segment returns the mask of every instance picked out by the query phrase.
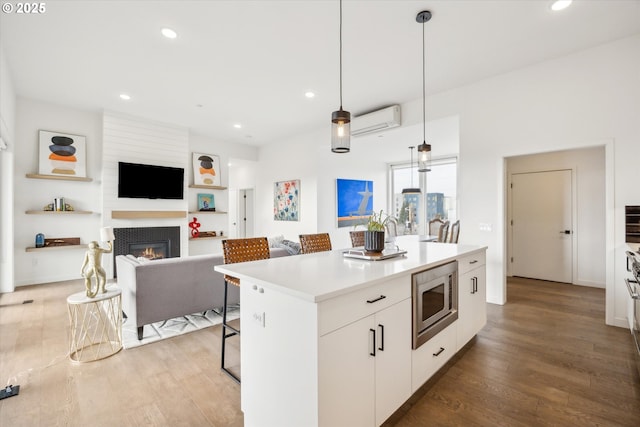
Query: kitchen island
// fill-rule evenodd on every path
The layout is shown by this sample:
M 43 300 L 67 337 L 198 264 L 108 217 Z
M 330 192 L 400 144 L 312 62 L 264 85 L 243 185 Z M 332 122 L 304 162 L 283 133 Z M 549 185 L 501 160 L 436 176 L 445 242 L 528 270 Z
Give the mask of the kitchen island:
M 466 245 L 420 242 L 417 236 L 397 237 L 397 245 L 407 252 L 404 256 L 378 261 L 345 258 L 341 250 L 235 264 L 215 266 L 217 271 L 241 278 L 241 403 L 246 426 L 376 426 L 381 424 L 486 324 L 485 247 Z M 458 261 L 458 320 L 416 349 L 412 349 L 411 275 L 452 261 Z

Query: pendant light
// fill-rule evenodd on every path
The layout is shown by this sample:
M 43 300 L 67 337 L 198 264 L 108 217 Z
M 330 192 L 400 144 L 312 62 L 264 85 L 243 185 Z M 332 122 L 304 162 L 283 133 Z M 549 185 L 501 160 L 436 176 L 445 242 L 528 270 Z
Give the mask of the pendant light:
M 331 135 L 331 151 L 335 153 L 348 153 L 350 150 L 350 112 L 343 110 L 342 103 L 342 0 L 340 0 L 340 31 L 339 35 L 340 47 L 340 106 L 339 110 L 333 112 L 331 120 L 332 124 Z
M 416 17 L 416 21 L 422 25 L 422 78 L 423 100 L 423 143 L 418 146 L 418 172 L 426 172 L 430 171 L 429 166 L 431 158 L 431 145 L 426 143 L 426 90 L 425 77 L 426 73 L 425 50 L 425 35 L 424 24 L 431 19 L 432 15 L 430 11 L 421 11 Z
M 420 194 L 421 192 L 420 188 L 417 188 L 413 186 L 413 151 L 414 147 L 410 146 L 409 148 L 411 153 L 411 162 L 410 171 L 411 183 L 411 187 L 402 189 L 402 193 L 403 195 L 410 194 Z

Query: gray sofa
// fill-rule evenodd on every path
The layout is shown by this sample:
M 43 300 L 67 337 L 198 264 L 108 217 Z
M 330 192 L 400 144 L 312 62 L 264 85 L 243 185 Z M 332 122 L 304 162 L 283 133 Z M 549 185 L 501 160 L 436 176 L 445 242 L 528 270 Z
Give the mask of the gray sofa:
M 224 296 L 224 276 L 213 269 L 215 265 L 223 264 L 222 254 L 216 255 L 200 255 L 149 261 L 137 259 L 131 255 L 116 255 L 117 282 L 122 291 L 123 310 L 127 318 L 127 323 L 136 325 L 138 334 L 138 339 L 142 339 L 144 325 L 213 309 L 219 309 L 223 306 Z M 234 286 L 229 286 L 228 305 L 239 304 L 239 289 Z M 282 248 L 270 248 L 270 254 L 272 258 L 290 255 L 290 252 Z

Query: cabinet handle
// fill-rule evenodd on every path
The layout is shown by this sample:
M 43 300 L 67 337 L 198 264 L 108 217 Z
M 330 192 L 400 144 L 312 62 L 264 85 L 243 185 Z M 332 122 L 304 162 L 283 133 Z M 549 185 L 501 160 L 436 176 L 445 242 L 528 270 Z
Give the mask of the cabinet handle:
M 376 349 L 376 334 L 374 329 L 370 329 L 370 331 L 372 334 L 373 345 L 372 349 L 373 348 L 372 352 L 370 352 L 370 355 L 375 357 Z
M 435 353 L 433 353 L 433 356 L 437 357 L 438 356 L 443 352 L 446 350 L 442 347 L 440 347 L 440 349 Z
M 478 279 L 477 277 L 473 277 L 472 280 L 472 294 L 473 294 L 477 293 L 478 289 L 477 287 Z
M 379 324 L 378 326 L 380 329 L 380 345 L 377 350 L 384 351 L 384 325 Z
M 474 264 L 478 262 L 478 260 L 472 260 L 474 261 L 470 261 L 469 264 Z
M 367 300 L 366 302 L 370 304 L 371 304 L 386 298 L 386 296 L 385 295 L 381 295 L 377 298 L 372 300 Z
M 474 277 L 472 277 L 471 280 L 471 292 L 469 293 L 474 294 L 474 288 L 475 290 L 474 281 Z

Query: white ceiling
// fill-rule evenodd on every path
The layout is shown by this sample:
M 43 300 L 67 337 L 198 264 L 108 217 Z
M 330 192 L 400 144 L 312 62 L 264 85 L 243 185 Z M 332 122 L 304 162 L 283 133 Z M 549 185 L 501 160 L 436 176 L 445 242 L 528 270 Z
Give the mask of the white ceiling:
M 0 14 L 0 35 L 18 95 L 84 109 L 113 110 L 190 128 L 194 132 L 222 141 L 260 145 L 324 126 L 329 128 L 330 114 L 339 107 L 339 0 L 240 1 L 65 1 L 47 0 L 44 15 Z M 549 0 L 439 0 L 421 1 L 343 0 L 343 106 L 356 115 L 389 105 L 422 98 L 422 27 L 414 19 L 419 10 L 430 10 L 434 17 L 426 24 L 427 96 L 613 40 L 640 33 L 640 0 L 575 0 L 569 9 L 552 13 Z M 172 41 L 159 35 L 162 27 L 169 27 L 178 32 L 178 38 Z M 317 93 L 313 100 L 303 96 L 308 89 Z M 131 94 L 131 101 L 119 100 L 119 93 Z M 234 129 L 233 124 L 242 123 L 243 129 Z

